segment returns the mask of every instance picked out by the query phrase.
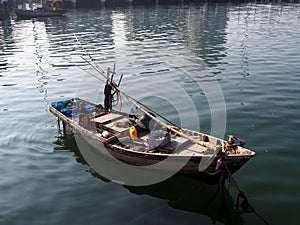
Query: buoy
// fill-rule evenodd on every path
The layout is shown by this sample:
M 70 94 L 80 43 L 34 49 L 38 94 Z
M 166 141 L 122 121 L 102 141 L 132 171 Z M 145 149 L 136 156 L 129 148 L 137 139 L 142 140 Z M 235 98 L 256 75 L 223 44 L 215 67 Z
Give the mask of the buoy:
M 138 138 L 138 134 L 136 128 L 133 126 L 131 126 L 129 130 L 129 133 L 132 140 L 137 140 Z
M 216 171 L 219 170 L 222 163 L 222 158 L 219 158 L 217 161 L 217 163 L 215 169 Z

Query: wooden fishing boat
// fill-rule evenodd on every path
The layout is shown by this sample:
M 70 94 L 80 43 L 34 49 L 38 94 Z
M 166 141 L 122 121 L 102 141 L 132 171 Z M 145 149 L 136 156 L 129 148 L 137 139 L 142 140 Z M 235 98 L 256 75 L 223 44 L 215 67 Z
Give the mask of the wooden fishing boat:
M 43 1 L 41 0 L 40 6 L 38 6 L 34 8 L 30 7 L 30 9 L 26 8 L 27 9 L 16 8 L 15 10 L 15 14 L 16 14 L 18 18 L 23 19 L 35 18 L 48 17 L 54 17 L 63 16 L 67 9 L 63 8 L 62 6 L 63 0 L 54 0 L 51 2 L 43 3 Z
M 94 64 L 92 67 L 101 75 L 106 79 L 102 80 L 98 75 L 93 77 L 105 83 L 104 92 L 104 105 L 92 103 L 79 98 L 71 99 L 52 103 L 49 109 L 63 124 L 64 130 L 71 130 L 78 136 L 87 142 L 96 151 L 95 157 L 103 157 L 109 159 L 114 159 L 126 164 L 161 173 L 190 175 L 191 176 L 196 176 L 206 183 L 218 183 L 230 176 L 239 169 L 250 159 L 255 155 L 255 152 L 244 147 L 245 142 L 230 134 L 227 141 L 216 137 L 199 132 L 179 127 L 171 121 L 153 110 L 149 107 L 130 96 L 120 89 L 120 84 L 124 74 L 121 75 L 118 84 L 113 81 L 115 74 L 115 64 L 112 71 L 108 68 L 107 73 L 99 66 L 79 41 L 75 33 L 74 35 L 78 42 L 86 53 L 91 58 L 89 64 Z M 142 115 L 130 114 L 112 109 L 113 102 L 120 102 L 120 96 L 125 97 Z M 117 97 L 113 97 L 116 93 Z
M 94 148 L 100 156 L 109 158 L 111 156 L 120 161 L 129 165 L 147 167 L 160 172 L 172 173 L 174 171 L 178 174 L 196 176 L 206 183 L 219 183 L 221 178 L 226 178 L 238 170 L 250 159 L 255 155 L 254 151 L 244 148 L 244 142 L 230 135 L 228 141 L 223 140 L 203 133 L 182 128 L 162 122 L 151 113 L 141 107 L 137 101 L 132 102 L 145 114 L 140 116 L 128 114 L 120 111 L 112 110 L 108 110 L 100 104 L 96 104 L 77 98 L 52 103 L 49 109 L 63 124 L 65 129 L 71 130 L 82 138 Z M 151 167 L 151 165 L 158 165 L 163 161 L 165 162 L 163 166 Z M 178 165 L 183 165 L 177 172 Z
M 15 9 L 15 14 L 16 14 L 18 18 L 23 19 L 35 18 L 46 17 L 52 17 L 63 16 L 63 15 L 67 10 L 62 8 L 58 8 L 42 7 L 38 7 L 38 8 L 30 10 L 28 9 Z

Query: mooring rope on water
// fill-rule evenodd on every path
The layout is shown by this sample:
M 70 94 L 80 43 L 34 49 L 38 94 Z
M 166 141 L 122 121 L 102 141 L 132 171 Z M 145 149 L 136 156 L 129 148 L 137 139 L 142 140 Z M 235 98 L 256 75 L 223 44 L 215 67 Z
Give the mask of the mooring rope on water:
M 236 210 L 238 210 L 242 209 L 242 212 L 246 212 L 249 213 L 253 212 L 258 218 L 260 218 L 265 225 L 270 225 L 263 216 L 259 214 L 251 204 L 250 204 L 246 195 L 245 192 L 241 191 L 241 190 L 237 184 L 232 175 L 232 174 L 226 164 L 225 160 L 223 160 L 223 164 L 225 168 L 229 175 L 229 182 L 231 181 L 237 190 L 238 192 L 238 194 L 236 202 Z M 241 199 L 241 203 L 240 205 L 240 201 Z

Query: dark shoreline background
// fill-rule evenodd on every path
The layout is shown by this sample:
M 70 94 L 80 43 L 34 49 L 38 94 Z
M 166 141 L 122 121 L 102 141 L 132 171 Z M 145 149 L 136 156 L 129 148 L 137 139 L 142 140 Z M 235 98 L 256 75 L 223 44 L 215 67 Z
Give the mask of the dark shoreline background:
M 258 4 L 256 3 L 269 4 L 278 4 L 295 3 L 299 3 L 299 0 L 221 0 L 223 1 L 215 0 L 72 0 L 64 0 L 63 6 L 67 8 L 99 8 L 107 6 L 117 6 L 140 5 L 174 5 L 178 4 L 203 3 L 231 3 L 235 4 L 240 3 L 251 3 Z M 27 2 L 23 0 L 8 0 L 7 3 L 2 4 L 0 3 L 1 8 L 5 7 L 10 8 L 14 8 L 18 5 Z M 30 3 L 40 3 L 40 0 L 34 0 Z

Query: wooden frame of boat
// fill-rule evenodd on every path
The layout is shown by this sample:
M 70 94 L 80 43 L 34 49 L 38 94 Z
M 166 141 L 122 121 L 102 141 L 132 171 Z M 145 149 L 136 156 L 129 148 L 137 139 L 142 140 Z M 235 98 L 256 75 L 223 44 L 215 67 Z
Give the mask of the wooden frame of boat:
M 242 167 L 245 163 L 255 155 L 255 152 L 243 147 L 244 143 L 232 143 L 232 135 L 229 142 L 203 133 L 186 129 L 170 126 L 164 129 L 165 134 L 168 134 L 170 139 L 163 145 L 158 144 L 152 148 L 146 145 L 152 131 L 146 130 L 134 122 L 139 118 L 119 111 L 105 112 L 101 106 L 100 112 L 98 105 L 79 99 L 73 99 L 68 102 L 81 115 L 74 117 L 65 115 L 63 112 L 52 104 L 49 109 L 63 124 L 90 144 L 99 155 L 104 157 L 109 155 L 118 160 L 129 165 L 140 166 L 142 167 L 156 164 L 168 158 L 167 164 L 162 167 L 158 167 L 159 172 L 166 172 L 171 173 L 177 164 L 183 165 L 181 169 L 174 172 L 181 174 L 195 176 L 207 183 L 219 183 L 221 178 L 225 179 Z M 139 136 L 137 140 L 131 140 L 129 129 L 130 126 L 134 126 L 139 132 Z M 80 111 L 82 103 L 95 106 L 95 110 L 90 112 Z M 204 170 L 199 170 L 200 160 L 212 159 Z M 220 167 L 218 160 L 223 162 Z M 154 124 L 158 124 L 156 120 Z

